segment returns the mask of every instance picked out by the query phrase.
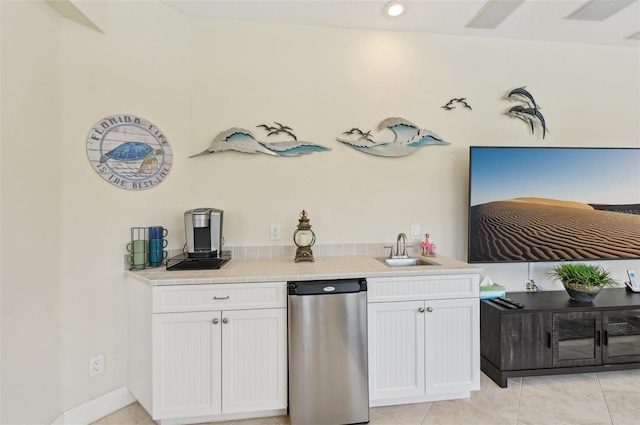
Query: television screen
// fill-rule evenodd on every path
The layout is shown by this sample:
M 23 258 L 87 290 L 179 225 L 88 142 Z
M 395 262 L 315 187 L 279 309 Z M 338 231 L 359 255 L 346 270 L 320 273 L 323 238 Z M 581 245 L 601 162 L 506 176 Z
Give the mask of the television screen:
M 616 259 L 640 259 L 640 148 L 565 148 L 543 147 L 470 147 L 470 172 L 468 261 L 472 263 Z

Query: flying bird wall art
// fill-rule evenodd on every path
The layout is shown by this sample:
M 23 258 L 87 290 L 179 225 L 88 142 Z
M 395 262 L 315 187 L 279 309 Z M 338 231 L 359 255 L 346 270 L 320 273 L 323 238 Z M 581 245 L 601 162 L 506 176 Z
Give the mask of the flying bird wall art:
M 507 114 L 511 116 L 522 120 L 528 124 L 533 134 L 535 134 L 535 127 L 538 123 L 541 127 L 543 132 L 543 139 L 545 138 L 547 130 L 546 122 L 543 116 L 540 112 L 540 107 L 536 102 L 533 96 L 523 86 L 512 90 L 507 96 L 506 98 L 518 100 L 524 103 L 524 105 L 517 105 L 510 108 Z
M 468 103 L 465 98 L 454 98 L 450 100 L 442 107 L 442 108 L 446 110 L 452 110 L 456 108 L 456 104 L 460 104 L 461 105 L 465 108 L 472 110 L 472 108 Z
M 231 150 L 246 153 L 255 154 L 259 153 L 276 156 L 292 157 L 315 152 L 332 150 L 324 146 L 298 140 L 291 127 L 275 122 L 275 126 L 263 124 L 257 126 L 257 128 L 263 128 L 267 133 L 266 137 L 282 134 L 294 140 L 283 141 L 267 142 L 258 140 L 249 130 L 234 127 L 220 133 L 215 137 L 209 148 L 199 153 L 190 156 L 190 158 Z
M 378 156 L 393 157 L 407 156 L 416 152 L 422 147 L 430 145 L 446 145 L 450 144 L 430 130 L 420 128 L 406 119 L 397 117 L 384 119 L 377 127 L 378 132 L 388 129 L 392 131 L 395 136 L 394 140 L 377 142 L 374 139 L 369 130 L 365 132 L 357 128 L 353 128 L 342 133 L 348 137 L 342 138 L 337 138 L 338 141 L 362 152 Z

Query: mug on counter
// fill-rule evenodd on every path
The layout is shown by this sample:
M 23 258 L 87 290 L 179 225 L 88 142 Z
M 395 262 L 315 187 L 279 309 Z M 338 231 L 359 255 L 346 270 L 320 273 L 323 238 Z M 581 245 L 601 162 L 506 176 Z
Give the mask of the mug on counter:
M 149 229 L 149 263 L 151 267 L 157 267 L 163 264 L 163 260 L 167 258 L 167 252 L 163 250 L 167 245 L 167 240 L 165 238 L 168 233 L 167 229 L 160 226 L 151 226 Z
M 166 237 L 168 233 L 167 229 L 162 227 L 163 226 L 151 226 L 153 227 L 149 227 L 149 239 L 162 239 Z
M 145 268 L 147 252 L 147 240 L 135 240 L 127 244 L 127 249 L 132 255 L 129 256 L 128 260 L 131 265 L 133 269 L 143 269 Z
M 164 249 L 167 245 L 168 241 L 165 239 L 150 239 L 149 244 L 150 248 L 149 253 L 149 263 L 151 267 L 157 267 L 163 264 L 163 262 L 167 257 L 167 251 L 164 251 Z

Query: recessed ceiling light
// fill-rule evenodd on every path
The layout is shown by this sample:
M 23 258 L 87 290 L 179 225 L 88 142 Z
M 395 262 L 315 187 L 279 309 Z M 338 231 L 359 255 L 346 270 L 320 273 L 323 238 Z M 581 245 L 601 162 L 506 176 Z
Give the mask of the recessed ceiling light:
M 405 8 L 405 6 L 403 2 L 399 0 L 395 0 L 386 4 L 384 8 L 384 13 L 388 16 L 392 17 L 396 17 L 400 15 L 404 12 Z
M 494 29 L 524 2 L 524 0 L 489 0 L 478 13 L 466 26 L 469 28 Z
M 597 21 L 603 21 L 634 2 L 636 0 L 590 0 L 568 16 L 566 19 L 576 20 Z

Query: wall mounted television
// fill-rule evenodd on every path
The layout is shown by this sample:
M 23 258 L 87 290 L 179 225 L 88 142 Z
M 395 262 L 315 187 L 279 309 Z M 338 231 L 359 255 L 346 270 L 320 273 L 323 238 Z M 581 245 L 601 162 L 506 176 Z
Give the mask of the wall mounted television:
M 504 147 L 471 146 L 470 150 L 469 179 L 468 261 L 472 263 L 634 259 L 640 259 L 640 148 Z

